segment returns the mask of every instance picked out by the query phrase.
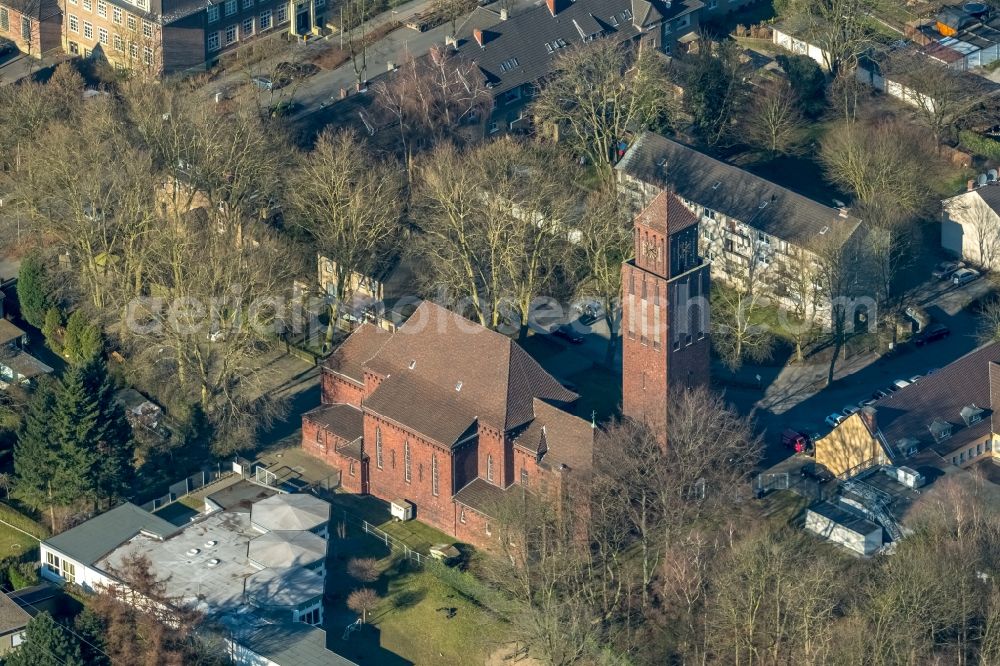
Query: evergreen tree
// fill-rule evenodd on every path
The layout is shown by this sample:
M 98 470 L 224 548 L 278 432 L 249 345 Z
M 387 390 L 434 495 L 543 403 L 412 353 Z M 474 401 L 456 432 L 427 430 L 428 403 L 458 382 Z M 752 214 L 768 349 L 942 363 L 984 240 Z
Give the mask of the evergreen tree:
M 55 410 L 57 385 L 46 381 L 40 383 L 27 405 L 14 449 L 14 464 L 17 492 L 26 503 L 37 508 L 49 506 L 54 525 L 54 507 L 67 505 L 73 501 L 74 497 L 65 493 L 62 488 L 53 484 L 54 472 L 60 463 L 58 449 L 52 436 L 52 418 Z
M 76 310 L 70 316 L 67 323 L 63 352 L 72 363 L 80 363 L 85 362 L 103 351 L 103 336 L 100 326 L 91 322 L 88 316 L 81 310 Z
M 6 656 L 4 662 L 6 666 L 84 666 L 79 641 L 63 627 L 54 621 L 50 614 L 43 611 L 29 621 L 25 634 L 25 642 Z
M 49 434 L 52 444 L 57 450 L 57 462 L 52 471 L 52 483 L 74 499 L 86 497 L 97 500 L 95 478 L 99 460 L 97 443 L 101 434 L 101 412 L 96 396 L 92 395 L 87 365 L 69 367 L 62 379 L 50 419 Z
M 135 448 L 131 427 L 120 404 L 115 400 L 115 387 L 107 371 L 107 367 L 102 357 L 94 355 L 81 368 L 90 398 L 94 401 L 98 412 L 98 426 L 92 435 L 91 443 L 96 449 L 98 457 L 93 472 L 93 486 L 97 500 L 113 500 L 122 496 L 128 488 L 130 478 L 134 469 L 133 462 Z
M 41 328 L 44 324 L 46 312 L 56 304 L 53 285 L 44 261 L 37 253 L 31 253 L 24 258 L 20 266 L 17 284 L 18 299 L 22 315 L 25 320 L 37 328 Z
M 58 308 L 54 307 L 50 307 L 46 312 L 43 325 L 41 330 L 50 349 L 62 355 L 63 346 L 62 342 L 57 338 L 57 331 L 63 325 L 62 314 Z

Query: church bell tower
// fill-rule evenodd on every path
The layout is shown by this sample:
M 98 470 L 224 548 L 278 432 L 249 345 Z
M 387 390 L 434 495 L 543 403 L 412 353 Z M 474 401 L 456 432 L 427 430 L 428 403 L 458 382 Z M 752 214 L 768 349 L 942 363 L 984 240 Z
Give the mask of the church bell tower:
M 665 443 L 669 392 L 708 384 L 710 362 L 709 323 L 710 278 L 708 265 L 698 254 L 698 218 L 673 194 L 663 190 L 636 218 L 634 224 L 634 259 L 624 262 L 622 269 L 622 292 L 623 414 L 633 419 L 646 422 Z

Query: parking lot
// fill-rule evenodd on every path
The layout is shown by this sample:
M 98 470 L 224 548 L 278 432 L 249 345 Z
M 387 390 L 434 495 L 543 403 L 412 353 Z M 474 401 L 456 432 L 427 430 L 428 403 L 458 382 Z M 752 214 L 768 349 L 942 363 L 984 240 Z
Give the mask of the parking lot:
M 927 282 L 912 294 L 908 301 L 919 305 L 929 314 L 934 324 L 943 324 L 950 330 L 948 337 L 919 346 L 912 343 L 901 344 L 893 351 L 885 355 L 861 354 L 838 363 L 835 383 L 829 386 L 825 384 L 828 361 L 795 364 L 773 369 L 770 375 L 762 376 L 760 388 L 740 386 L 723 386 L 728 399 L 742 411 L 753 414 L 765 447 L 765 466 L 772 465 L 792 453 L 781 445 L 780 436 L 783 429 L 792 428 L 808 434 L 824 435 L 832 429 L 825 419 L 832 414 L 842 414 L 846 408 L 857 409 L 861 402 L 873 399 L 877 391 L 886 391 L 896 380 L 907 381 L 917 375 L 925 376 L 978 347 L 976 315 L 967 309 L 969 304 L 996 290 L 996 285 L 987 278 L 981 278 L 963 286 L 956 286 L 943 280 Z

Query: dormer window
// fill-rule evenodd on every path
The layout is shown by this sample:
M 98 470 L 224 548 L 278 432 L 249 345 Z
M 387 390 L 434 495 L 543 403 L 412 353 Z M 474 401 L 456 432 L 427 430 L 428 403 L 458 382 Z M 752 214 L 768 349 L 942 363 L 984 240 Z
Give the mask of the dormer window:
M 952 425 L 946 421 L 939 419 L 935 419 L 928 427 L 936 443 L 937 442 L 941 442 L 951 437 L 952 435 Z
M 970 426 L 981 421 L 984 413 L 983 409 L 979 408 L 974 404 L 962 408 L 960 414 L 967 427 Z

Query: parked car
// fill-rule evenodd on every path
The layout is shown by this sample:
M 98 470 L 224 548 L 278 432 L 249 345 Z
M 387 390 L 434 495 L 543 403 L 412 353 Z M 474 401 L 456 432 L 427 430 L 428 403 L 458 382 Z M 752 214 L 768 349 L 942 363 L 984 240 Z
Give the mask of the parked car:
M 9 54 L 17 53 L 18 49 L 15 43 L 11 40 L 4 38 L 0 38 L 0 56 L 5 56 Z
M 907 380 L 911 383 L 915 383 L 922 378 L 922 375 L 918 374 L 917 374 L 913 376 Z
M 962 261 L 946 261 L 937 264 L 932 272 L 932 276 L 936 279 L 948 279 L 956 271 L 966 266 Z
M 950 329 L 946 326 L 942 324 L 935 324 L 930 326 L 913 338 L 916 346 L 921 347 L 929 343 L 947 338 L 950 334 Z M 937 370 L 933 369 L 925 373 L 929 375 Z
M 845 406 L 841 411 L 841 414 L 846 418 L 860 411 L 860 407 L 855 405 Z
M 557 337 L 559 337 L 573 344 L 580 344 L 584 342 L 584 336 L 573 328 L 571 325 L 565 324 L 554 329 L 552 333 Z
M 825 423 L 832 428 L 836 427 L 846 418 L 843 414 L 837 413 L 832 413 L 825 418 Z
M 784 447 L 792 449 L 797 453 L 806 452 L 811 446 L 811 439 L 806 435 L 793 429 L 787 429 L 782 432 L 781 438 L 781 442 Z
M 931 322 L 931 317 L 924 309 L 918 306 L 912 305 L 906 307 L 904 311 L 907 317 L 916 323 L 918 331 L 927 327 Z
M 859 408 L 863 409 L 863 408 L 871 405 L 875 403 L 875 399 L 864 399 L 866 400 L 859 401 L 858 406 Z
M 968 268 L 963 268 L 953 273 L 952 280 L 953 284 L 957 286 L 962 286 L 971 282 L 980 277 L 980 272 L 974 269 Z
M 877 401 L 878 400 L 883 399 L 889 397 L 893 392 L 885 389 L 877 389 L 873 394 L 873 399 Z
M 897 389 L 901 389 L 904 388 L 912 382 L 906 381 L 908 380 L 896 379 L 891 385 Z

